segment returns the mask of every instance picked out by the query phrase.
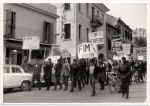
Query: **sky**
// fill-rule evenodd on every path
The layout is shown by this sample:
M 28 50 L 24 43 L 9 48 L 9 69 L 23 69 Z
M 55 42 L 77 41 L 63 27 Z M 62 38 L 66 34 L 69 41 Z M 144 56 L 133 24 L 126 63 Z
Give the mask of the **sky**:
M 111 11 L 107 12 L 107 13 L 114 16 L 119 18 L 120 16 L 122 20 L 133 30 L 136 28 L 145 28 L 146 30 L 147 24 L 146 26 L 147 22 L 146 24 L 147 18 L 146 19 L 147 15 L 147 4 L 145 3 L 104 3 L 109 9 Z

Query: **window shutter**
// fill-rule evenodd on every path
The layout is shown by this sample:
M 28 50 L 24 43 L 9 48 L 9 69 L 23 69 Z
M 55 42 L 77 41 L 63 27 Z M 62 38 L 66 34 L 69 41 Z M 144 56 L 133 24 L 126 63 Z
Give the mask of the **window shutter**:
M 43 44 L 45 42 L 46 38 L 46 22 L 44 20 L 43 27 Z
M 16 13 L 14 12 L 12 12 L 12 38 L 15 38 L 15 32 L 16 26 L 15 28 L 16 24 Z
M 11 11 L 7 11 L 6 16 L 6 34 L 9 39 L 11 36 L 11 24 L 12 16 L 12 12 Z
M 53 29 L 54 31 L 53 25 L 54 27 L 53 23 L 50 23 L 50 32 L 49 43 L 53 44 L 54 42 L 53 43 L 54 39 L 53 40 L 54 37 L 54 33 Z

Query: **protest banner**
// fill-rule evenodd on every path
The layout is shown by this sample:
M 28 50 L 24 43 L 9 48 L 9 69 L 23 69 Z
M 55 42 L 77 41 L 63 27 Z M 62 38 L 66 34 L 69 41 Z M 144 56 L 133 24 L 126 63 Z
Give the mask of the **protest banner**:
M 104 44 L 104 35 L 103 31 L 99 31 L 95 32 L 89 33 L 89 42 L 92 43 L 100 44 Z
M 90 58 L 97 57 L 98 53 L 97 55 L 97 45 L 96 44 L 88 43 L 84 43 L 80 45 L 78 45 L 78 57 L 79 59 L 84 58 Z
M 120 37 L 111 37 L 111 51 L 113 52 L 117 52 L 122 51 L 122 41 Z
M 131 52 L 131 44 L 122 44 L 124 54 L 130 54 Z

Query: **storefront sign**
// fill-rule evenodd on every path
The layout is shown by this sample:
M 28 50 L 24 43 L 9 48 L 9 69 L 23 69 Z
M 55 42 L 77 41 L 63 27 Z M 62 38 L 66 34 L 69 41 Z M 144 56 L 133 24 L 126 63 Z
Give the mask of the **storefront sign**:
M 40 43 L 40 39 L 39 36 L 24 36 L 23 39 L 23 44 L 22 49 L 33 50 L 39 49 L 40 47 L 39 48 Z
M 97 31 L 99 32 L 95 32 L 89 33 L 89 42 L 92 43 L 100 44 L 104 44 L 104 38 L 103 34 L 104 36 L 103 31 Z
M 97 45 L 96 44 L 88 43 L 84 43 L 80 45 L 78 45 L 78 56 L 79 60 L 81 58 L 90 58 L 97 57 Z
M 122 44 L 124 54 L 130 54 L 131 48 L 131 44 Z
M 122 51 L 122 41 L 120 37 L 111 37 L 111 48 L 112 52 L 117 52 Z

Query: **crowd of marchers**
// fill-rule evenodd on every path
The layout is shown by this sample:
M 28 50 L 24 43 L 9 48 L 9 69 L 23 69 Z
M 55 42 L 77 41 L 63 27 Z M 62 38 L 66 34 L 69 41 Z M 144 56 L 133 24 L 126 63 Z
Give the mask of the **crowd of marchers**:
M 85 87 L 89 85 L 90 85 L 91 89 L 91 96 L 94 96 L 96 93 L 96 84 L 99 83 L 100 89 L 101 90 L 105 90 L 105 86 L 110 83 L 109 82 L 108 72 L 113 72 L 117 73 L 117 76 L 119 80 L 119 88 L 118 93 L 122 92 L 122 97 L 124 97 L 128 98 L 129 96 L 129 87 L 131 84 L 133 80 L 133 76 L 137 75 L 136 79 L 137 78 L 136 82 L 144 83 L 143 77 L 145 77 L 146 71 L 146 61 L 130 59 L 131 60 L 126 60 L 126 58 L 122 56 L 122 59 L 118 61 L 114 60 L 113 61 L 110 57 L 108 60 L 104 60 L 104 58 L 80 59 L 74 59 L 72 63 L 68 63 L 67 58 L 63 63 L 59 58 L 56 64 L 54 64 L 50 58 L 46 61 L 40 62 L 42 63 L 34 64 L 34 65 L 26 61 L 23 65 L 23 67 L 25 71 L 29 71 L 28 67 L 32 67 L 33 73 L 32 81 L 30 85 L 30 91 L 32 90 L 32 86 L 36 80 L 40 91 L 41 89 L 41 78 L 42 76 L 44 80 L 46 85 L 46 90 L 50 90 L 50 87 L 52 87 L 52 71 L 54 68 L 55 72 L 55 81 L 53 90 L 56 91 L 59 84 L 60 88 L 58 89 L 63 89 L 64 87 L 64 91 L 68 90 L 68 81 L 71 81 L 71 86 L 70 84 L 69 90 L 70 92 L 74 92 L 75 87 L 76 89 L 77 87 L 80 92 Z M 41 76 L 41 72 L 43 69 L 44 75 Z M 61 77 L 64 78 L 62 82 L 60 81 Z

